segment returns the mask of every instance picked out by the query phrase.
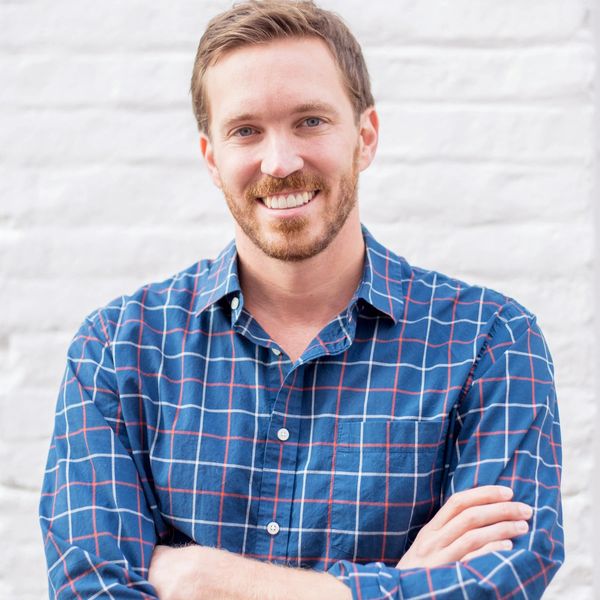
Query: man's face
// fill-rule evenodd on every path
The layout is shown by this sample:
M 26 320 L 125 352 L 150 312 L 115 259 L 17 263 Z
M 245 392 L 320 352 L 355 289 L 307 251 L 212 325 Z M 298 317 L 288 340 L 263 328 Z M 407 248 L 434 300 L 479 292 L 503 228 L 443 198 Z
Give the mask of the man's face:
M 240 231 L 267 255 L 282 260 L 299 261 L 316 255 L 331 243 L 351 214 L 358 220 L 356 201 L 358 173 L 370 164 L 375 150 L 377 134 L 377 118 L 372 108 L 364 112 L 358 124 L 340 73 L 325 43 L 317 38 L 295 38 L 239 48 L 226 54 L 206 72 L 205 82 L 210 114 L 210 138 L 202 136 L 201 147 L 214 181 L 222 190 Z

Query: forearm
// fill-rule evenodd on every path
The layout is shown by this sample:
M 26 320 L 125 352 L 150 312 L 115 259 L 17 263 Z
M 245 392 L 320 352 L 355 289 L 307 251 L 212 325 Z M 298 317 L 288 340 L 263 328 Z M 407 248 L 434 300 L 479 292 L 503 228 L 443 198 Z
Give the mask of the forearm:
M 352 596 L 348 587 L 330 575 L 314 571 L 271 564 L 247 558 L 222 550 L 195 545 L 176 549 L 158 547 L 152 560 L 150 571 L 150 582 L 157 588 L 161 600 L 209 600 L 316 600 L 324 598 L 331 600 L 350 600 Z

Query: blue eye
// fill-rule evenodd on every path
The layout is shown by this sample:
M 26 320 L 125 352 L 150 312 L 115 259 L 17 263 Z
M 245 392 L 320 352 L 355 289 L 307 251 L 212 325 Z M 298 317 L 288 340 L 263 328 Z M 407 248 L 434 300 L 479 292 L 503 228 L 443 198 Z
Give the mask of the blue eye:
M 322 123 L 321 119 L 317 117 L 312 117 L 305 119 L 304 123 L 309 127 L 316 127 Z
M 249 127 L 242 127 L 237 130 L 236 129 L 235 135 L 239 136 L 240 137 L 247 137 L 251 136 L 254 132 L 255 131 L 253 128 Z

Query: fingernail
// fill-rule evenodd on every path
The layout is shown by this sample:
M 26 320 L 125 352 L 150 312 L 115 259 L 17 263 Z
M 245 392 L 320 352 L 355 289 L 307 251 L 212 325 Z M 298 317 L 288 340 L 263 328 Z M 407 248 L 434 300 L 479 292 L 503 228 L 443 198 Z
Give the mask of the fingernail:
M 531 507 L 527 505 L 522 505 L 520 509 L 520 514 L 526 519 L 532 518 L 531 517 L 533 512 Z
M 523 533 L 527 532 L 529 528 L 527 522 L 525 521 L 519 521 L 517 522 L 516 523 L 516 527 L 519 532 Z
M 512 498 L 513 494 L 513 490 L 509 487 L 503 486 L 500 493 L 503 498 L 508 498 L 506 499 Z
M 507 540 L 502 543 L 503 549 L 510 550 L 513 548 L 513 543 L 509 540 Z

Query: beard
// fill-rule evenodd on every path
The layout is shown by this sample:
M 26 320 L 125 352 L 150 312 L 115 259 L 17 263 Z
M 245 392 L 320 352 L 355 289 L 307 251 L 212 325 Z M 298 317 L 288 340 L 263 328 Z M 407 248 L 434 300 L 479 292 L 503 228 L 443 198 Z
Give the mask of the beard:
M 338 198 L 331 197 L 331 191 L 325 180 L 321 177 L 300 171 L 281 179 L 270 176 L 266 176 L 246 190 L 241 200 L 237 200 L 223 185 L 224 196 L 232 215 L 241 229 L 254 244 L 269 257 L 288 262 L 298 262 L 314 257 L 326 249 L 337 236 L 357 202 L 358 176 L 358 147 L 354 154 L 351 170 L 340 178 Z M 318 190 L 319 202 L 327 203 L 323 214 L 324 222 L 317 223 L 324 228 L 316 237 L 311 235 L 310 220 L 304 216 L 295 216 L 273 219 L 272 223 L 262 225 L 256 217 L 258 199 L 279 193 L 286 190 Z

